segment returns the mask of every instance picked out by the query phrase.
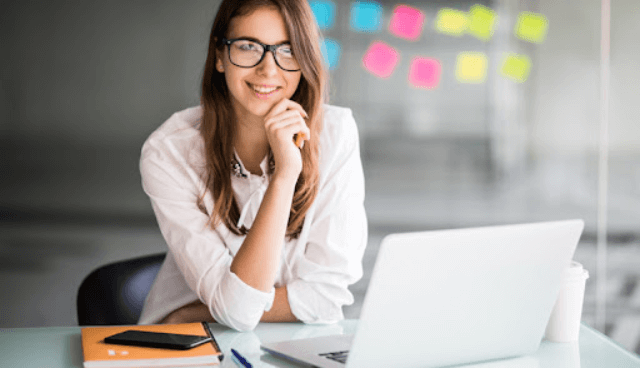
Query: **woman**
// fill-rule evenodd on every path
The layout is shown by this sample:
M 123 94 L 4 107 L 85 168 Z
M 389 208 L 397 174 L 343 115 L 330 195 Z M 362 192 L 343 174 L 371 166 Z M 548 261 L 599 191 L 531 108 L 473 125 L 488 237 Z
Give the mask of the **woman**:
M 367 227 L 364 206 L 364 186 L 356 124 L 349 109 L 323 105 L 326 73 L 322 63 L 318 32 L 309 6 L 305 0 L 223 0 L 213 24 L 203 79 L 201 105 L 176 113 L 154 132 L 143 145 L 141 161 L 143 188 L 150 198 L 161 230 L 170 250 L 147 298 L 139 323 L 175 323 L 207 320 L 222 323 L 237 330 L 251 330 L 260 322 L 302 321 L 306 323 L 331 323 L 343 319 L 342 306 L 353 303 L 353 297 L 347 287 L 362 277 L 362 258 L 367 238 Z

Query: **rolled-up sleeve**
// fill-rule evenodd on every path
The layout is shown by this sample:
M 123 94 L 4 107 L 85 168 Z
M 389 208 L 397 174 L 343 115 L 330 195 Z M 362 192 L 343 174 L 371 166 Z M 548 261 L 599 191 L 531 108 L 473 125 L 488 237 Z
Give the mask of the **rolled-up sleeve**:
M 310 225 L 309 235 L 303 252 L 292 265 L 294 278 L 287 286 L 288 299 L 293 314 L 300 320 L 306 323 L 332 323 L 343 319 L 342 306 L 352 304 L 354 300 L 348 286 L 358 281 L 363 276 L 362 259 L 367 241 L 367 221 L 364 206 L 364 179 L 360 155 L 357 126 L 349 109 L 342 109 L 342 113 L 337 120 L 338 127 L 329 136 L 329 143 L 321 147 L 325 155 L 329 156 L 326 174 L 321 176 L 321 185 L 314 205 L 315 209 Z
M 143 147 L 140 164 L 143 189 L 149 197 L 161 231 L 187 284 L 208 307 L 215 320 L 234 329 L 242 331 L 251 330 L 257 325 L 265 310 L 270 310 L 274 297 L 274 290 L 268 293 L 252 288 L 230 271 L 232 257 L 219 232 L 227 230 L 220 227 L 214 231 L 208 226 L 209 216 L 198 208 L 197 201 L 200 189 L 192 171 L 178 148 L 169 141 L 150 138 Z

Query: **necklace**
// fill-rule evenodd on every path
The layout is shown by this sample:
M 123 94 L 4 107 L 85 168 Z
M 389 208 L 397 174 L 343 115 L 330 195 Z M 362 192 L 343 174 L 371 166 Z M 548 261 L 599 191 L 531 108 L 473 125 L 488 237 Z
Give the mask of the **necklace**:
M 232 158 L 231 161 L 231 170 L 234 176 L 240 178 L 247 178 L 247 176 L 243 171 L 241 166 L 238 161 L 234 158 Z
M 232 157 L 230 164 L 230 167 L 232 172 L 235 177 L 242 178 L 246 178 L 249 176 L 243 171 L 242 167 L 235 157 Z M 271 154 L 269 154 L 269 173 L 272 173 L 275 169 L 275 163 L 273 158 Z

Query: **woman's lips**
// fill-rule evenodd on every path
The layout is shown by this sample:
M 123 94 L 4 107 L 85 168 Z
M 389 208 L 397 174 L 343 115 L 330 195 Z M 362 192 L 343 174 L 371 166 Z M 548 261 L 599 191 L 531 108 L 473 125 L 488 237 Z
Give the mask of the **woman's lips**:
M 252 90 L 256 95 L 258 97 L 262 99 L 267 99 L 269 98 L 276 93 L 281 89 L 281 87 L 274 85 L 269 85 L 261 84 L 263 85 L 258 85 L 247 83 L 247 84 Z

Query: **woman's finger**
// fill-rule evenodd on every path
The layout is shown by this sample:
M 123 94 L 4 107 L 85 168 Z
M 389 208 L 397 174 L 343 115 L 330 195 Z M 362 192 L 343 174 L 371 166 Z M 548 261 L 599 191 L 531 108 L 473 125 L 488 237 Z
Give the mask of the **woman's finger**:
M 290 117 L 286 119 L 280 120 L 270 125 L 269 129 L 272 134 L 283 139 L 286 137 L 293 140 L 294 135 L 299 134 L 301 135 L 303 140 L 308 140 L 310 137 L 310 130 L 304 121 L 298 116 L 296 117 Z
M 265 128 L 269 129 L 271 126 L 280 124 L 282 122 L 289 119 L 295 119 L 300 120 L 304 123 L 303 118 L 297 110 L 288 110 L 272 117 L 267 118 L 265 121 Z
M 282 134 L 289 134 L 292 139 L 294 134 L 302 133 L 304 137 L 303 139 L 308 140 L 310 137 L 310 130 L 305 123 L 298 118 L 288 118 L 290 119 L 285 119 L 271 126 L 271 131 L 273 135 L 279 136 Z
M 271 108 L 271 110 L 266 114 L 265 119 L 267 119 L 284 112 L 288 110 L 294 110 L 299 112 L 303 117 L 308 118 L 308 115 L 301 105 L 295 102 L 288 99 L 284 99 L 279 102 Z

